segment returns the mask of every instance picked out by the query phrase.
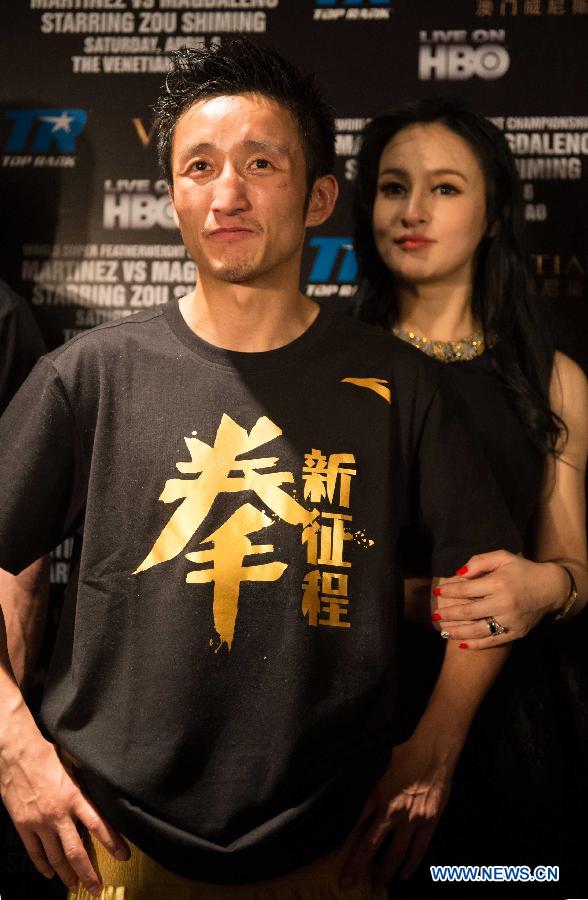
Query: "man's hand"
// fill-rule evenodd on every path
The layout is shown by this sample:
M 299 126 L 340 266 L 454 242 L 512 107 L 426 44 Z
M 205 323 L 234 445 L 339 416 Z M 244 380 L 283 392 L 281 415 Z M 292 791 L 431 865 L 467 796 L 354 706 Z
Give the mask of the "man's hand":
M 390 844 L 380 864 L 380 876 L 383 883 L 387 883 L 401 866 L 400 876 L 407 879 L 416 869 L 423 858 L 449 796 L 455 761 L 440 757 L 432 743 L 423 741 L 414 736 L 407 741 L 393 748 L 390 765 L 371 793 L 355 828 L 352 846 L 343 866 L 340 882 L 342 889 L 350 888 L 367 868 L 385 839 L 391 837 Z
M 85 849 L 76 826 L 78 822 L 84 825 L 106 848 L 117 859 L 124 860 L 129 858 L 129 849 L 123 840 L 100 815 L 62 765 L 54 745 L 48 742 L 37 731 L 10 743 L 9 752 L 4 745 L 1 764 L 0 791 L 4 803 L 32 861 L 40 873 L 49 879 L 56 873 L 70 890 L 77 890 L 78 880 L 94 896 L 99 896 L 102 886 Z

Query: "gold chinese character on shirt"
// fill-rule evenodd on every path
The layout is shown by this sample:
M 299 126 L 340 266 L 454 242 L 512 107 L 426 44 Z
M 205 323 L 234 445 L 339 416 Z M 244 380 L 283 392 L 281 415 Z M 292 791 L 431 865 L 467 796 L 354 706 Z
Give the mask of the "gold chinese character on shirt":
M 303 581 L 302 611 L 304 616 L 308 618 L 308 624 L 313 627 L 321 625 L 333 627 L 348 628 L 352 624 L 344 619 L 348 611 L 348 574 L 325 572 L 316 569 L 307 573 Z
M 226 414 L 221 419 L 212 447 L 195 436 L 184 438 L 191 460 L 175 463 L 179 473 L 190 477 L 168 479 L 159 498 L 164 503 L 182 501 L 175 509 L 146 557 L 133 574 L 140 573 L 174 558 L 181 553 L 203 524 L 219 495 L 253 492 L 266 507 L 284 522 L 308 528 L 318 516 L 318 509 L 308 510 L 281 486 L 294 483 L 292 472 L 275 470 L 279 457 L 272 456 L 243 459 L 239 458 L 282 435 L 282 430 L 267 417 L 260 417 L 249 433 Z M 243 581 L 273 581 L 281 577 L 288 564 L 281 562 L 265 562 L 256 565 L 246 564 L 244 558 L 273 552 L 273 544 L 253 545 L 248 536 L 274 524 L 269 517 L 250 503 L 243 503 L 223 524 L 201 540 L 200 545 L 212 545 L 211 549 L 200 549 L 185 555 L 189 560 L 206 567 L 188 573 L 186 581 L 190 583 L 214 582 L 213 607 L 214 621 L 221 643 L 230 648 L 233 642 L 240 586 Z
M 241 583 L 247 581 L 263 582 L 277 581 L 288 567 L 284 562 L 273 562 L 243 565 L 245 558 L 274 552 L 273 544 L 253 545 L 248 536 L 273 525 L 273 521 L 263 512 L 248 503 L 242 506 L 221 526 L 201 541 L 201 545 L 212 544 L 212 549 L 186 553 L 186 559 L 202 565 L 212 563 L 210 567 L 189 572 L 186 578 L 187 583 L 214 582 L 213 605 L 213 615 L 215 628 L 220 638 L 221 644 L 225 642 L 229 650 L 233 642 L 240 587 Z
M 147 556 L 136 570 L 135 574 L 176 557 L 185 547 L 204 521 L 217 497 L 223 493 L 235 493 L 252 490 L 264 504 L 280 518 L 289 524 L 307 526 L 319 515 L 316 510 L 308 511 L 280 486 L 295 481 L 292 472 L 274 471 L 278 457 L 243 459 L 237 458 L 280 436 L 283 431 L 266 417 L 260 418 L 249 433 L 225 414 L 222 418 L 212 447 L 195 437 L 184 438 L 191 457 L 189 462 L 178 462 L 175 467 L 183 474 L 193 476 L 187 479 L 168 479 L 159 500 L 165 503 L 182 502 L 173 513 Z
M 306 573 L 302 585 L 302 613 L 310 626 L 324 625 L 347 628 L 352 624 L 346 619 L 348 611 L 348 574 L 328 571 L 322 567 L 350 570 L 351 564 L 344 555 L 345 543 L 354 540 L 348 526 L 352 521 L 352 514 L 322 509 L 318 517 L 302 529 L 302 542 L 306 546 L 307 564 L 320 567 Z M 305 464 L 303 468 L 304 497 L 314 503 L 333 506 L 348 510 L 350 506 L 351 478 L 357 474 L 355 456 L 351 453 L 333 453 L 329 455 L 314 447 L 310 453 L 305 454 Z
M 303 469 L 304 491 L 304 497 L 312 502 L 317 503 L 326 498 L 333 504 L 337 483 L 339 481 L 339 491 L 338 506 L 349 508 L 351 476 L 356 475 L 356 470 L 348 467 L 355 462 L 355 457 L 349 453 L 339 453 L 331 454 L 328 458 L 319 450 L 313 449 L 311 453 L 305 455 L 305 465 Z
M 346 530 L 345 523 L 352 521 L 352 516 L 340 513 L 322 512 L 319 520 L 315 520 L 302 531 L 302 540 L 307 546 L 307 562 L 311 564 L 326 565 L 338 567 L 350 567 L 351 563 L 343 560 L 344 546 L 345 542 L 353 540 L 353 535 Z

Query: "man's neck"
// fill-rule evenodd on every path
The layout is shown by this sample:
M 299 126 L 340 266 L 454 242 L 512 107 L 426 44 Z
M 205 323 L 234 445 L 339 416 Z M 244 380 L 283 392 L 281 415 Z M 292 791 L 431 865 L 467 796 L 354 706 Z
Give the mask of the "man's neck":
M 319 306 L 296 289 L 286 291 L 275 288 L 222 283 L 199 278 L 195 289 L 179 301 L 180 310 L 188 326 L 202 339 L 220 348 L 243 352 L 262 352 L 272 350 L 290 343 L 306 331 L 318 316 Z
M 409 289 L 403 288 L 400 292 L 400 312 L 397 327 L 413 331 L 419 336 L 435 341 L 455 341 L 469 337 L 480 327 L 472 312 L 469 286 L 440 284 L 441 285 L 422 285 Z

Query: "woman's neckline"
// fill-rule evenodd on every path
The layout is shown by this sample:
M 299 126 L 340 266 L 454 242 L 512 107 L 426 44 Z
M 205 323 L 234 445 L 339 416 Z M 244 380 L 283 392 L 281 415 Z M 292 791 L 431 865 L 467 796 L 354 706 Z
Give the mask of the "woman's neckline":
M 411 329 L 405 329 L 395 325 L 392 329 L 393 334 L 400 339 L 410 344 L 429 356 L 445 363 L 454 363 L 470 361 L 482 355 L 487 348 L 482 331 L 476 331 L 468 337 L 455 341 L 437 341 L 418 335 Z

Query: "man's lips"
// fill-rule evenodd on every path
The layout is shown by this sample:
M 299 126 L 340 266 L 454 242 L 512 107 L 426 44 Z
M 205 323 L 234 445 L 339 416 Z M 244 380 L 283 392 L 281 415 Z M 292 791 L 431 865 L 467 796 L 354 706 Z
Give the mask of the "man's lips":
M 257 233 L 255 230 L 243 227 L 231 227 L 229 228 L 221 228 L 208 232 L 208 237 L 213 239 L 236 240 L 243 238 L 248 237 Z
M 415 234 L 401 236 L 400 238 L 395 239 L 395 243 L 405 250 L 418 249 L 429 246 L 437 242 L 423 235 Z

